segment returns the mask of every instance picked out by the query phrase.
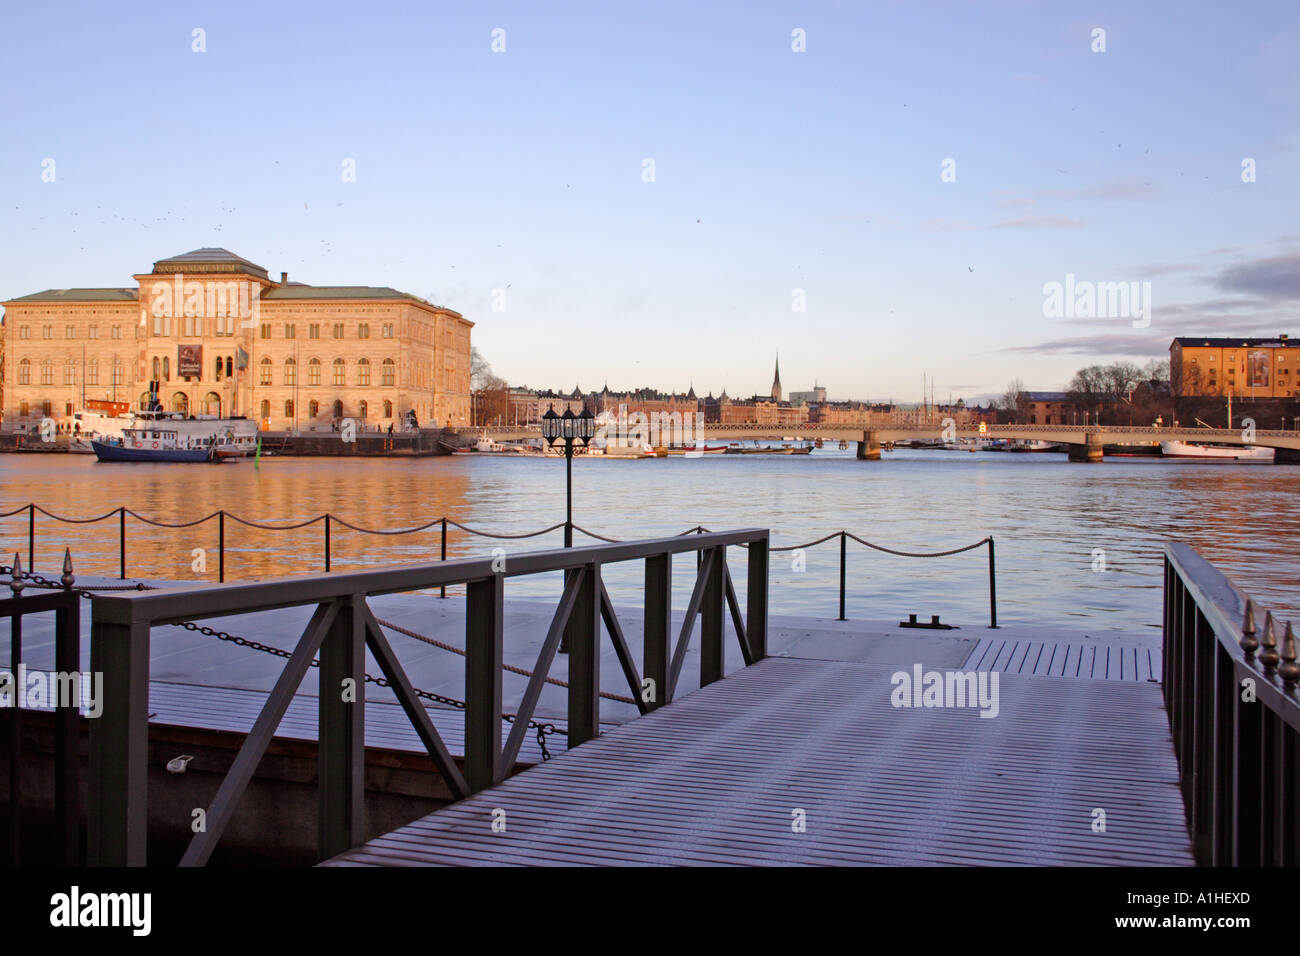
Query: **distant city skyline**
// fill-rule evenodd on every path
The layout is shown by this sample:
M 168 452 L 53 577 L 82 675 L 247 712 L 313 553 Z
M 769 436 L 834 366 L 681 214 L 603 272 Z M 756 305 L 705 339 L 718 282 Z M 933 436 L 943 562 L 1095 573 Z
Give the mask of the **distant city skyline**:
M 143 264 L 182 250 L 221 246 L 299 282 L 382 284 L 429 299 L 474 321 L 473 343 L 506 381 L 542 388 L 640 382 L 666 390 L 765 395 L 777 351 L 786 393 L 824 385 L 833 399 L 918 402 L 925 373 L 937 399 L 988 400 L 1017 377 L 1031 390 L 1058 390 L 1085 364 L 1164 359 L 1175 336 L 1300 334 L 1300 235 L 1297 231 L 1300 9 L 1278 0 L 1241 9 L 1204 3 L 1094 4 L 1082 9 L 1012 0 L 982 5 L 936 3 L 872 5 L 665 4 L 631 10 L 570 3 L 455 9 L 233 4 L 201 10 L 43 6 L 7 10 L 9 77 L 2 96 L 9 148 L 0 155 L 0 299 L 68 285 L 119 287 Z M 1089 295 L 1054 313 L 1046 289 L 1053 282 Z

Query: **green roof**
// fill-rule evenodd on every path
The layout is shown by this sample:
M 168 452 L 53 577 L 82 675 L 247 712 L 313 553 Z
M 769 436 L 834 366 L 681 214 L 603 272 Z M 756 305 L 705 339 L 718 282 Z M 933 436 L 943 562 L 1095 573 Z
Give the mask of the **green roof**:
M 153 274 L 167 274 L 179 272 L 208 273 L 243 273 L 269 279 L 266 269 L 223 248 L 215 247 L 206 247 L 168 258 L 156 261 L 153 270 Z
M 72 289 L 52 289 L 9 300 L 12 303 L 37 302 L 111 302 L 138 301 L 138 293 L 137 289 L 117 288 L 76 288 Z

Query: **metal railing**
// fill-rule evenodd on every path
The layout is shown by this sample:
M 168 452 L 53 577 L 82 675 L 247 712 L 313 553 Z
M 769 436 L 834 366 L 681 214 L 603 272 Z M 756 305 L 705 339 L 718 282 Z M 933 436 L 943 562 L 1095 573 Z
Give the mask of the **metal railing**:
M 1300 861 L 1300 829 L 1296 802 L 1300 779 L 1300 707 L 1296 687 L 1300 672 L 1292 626 L 1288 622 L 1279 642 L 1279 626 L 1269 611 L 1260 626 L 1255 602 L 1238 591 L 1221 572 L 1185 544 L 1166 545 L 1164 575 L 1163 690 L 1178 763 L 1187 819 L 1198 864 L 1220 866 L 1291 866 Z
M 551 533 L 566 527 L 566 521 L 539 530 L 520 533 L 497 533 L 471 527 L 444 516 L 407 528 L 372 529 L 357 525 L 331 513 L 325 513 L 298 522 L 276 525 L 253 521 L 222 510 L 186 522 L 164 522 L 144 516 L 122 506 L 95 517 L 79 518 L 61 516 L 33 503 L 0 514 L 0 519 L 27 513 L 28 569 L 34 571 L 36 554 L 36 517 L 38 513 L 57 522 L 72 524 L 90 524 L 118 518 L 119 579 L 127 579 L 127 516 L 131 517 L 150 527 L 165 529 L 187 529 L 216 521 L 218 568 L 218 583 L 226 583 L 227 522 L 264 531 L 293 531 L 320 524 L 323 532 L 321 558 L 325 572 L 332 571 L 334 528 L 340 527 L 358 534 L 390 537 L 421 533 L 436 529 L 440 531 L 439 560 L 447 561 L 449 528 L 474 536 L 498 540 L 523 540 Z M 936 552 L 917 552 L 898 550 L 874 543 L 845 529 L 805 543 L 771 548 L 774 553 L 807 549 L 838 538 L 840 543 L 838 609 L 838 620 L 846 620 L 847 582 L 847 542 L 851 540 L 871 550 L 902 557 L 935 558 L 950 556 L 987 546 L 990 628 L 997 628 L 996 572 L 994 539 L 990 536 L 965 546 Z M 575 524 L 571 526 L 572 531 L 605 543 L 620 543 L 621 539 L 604 536 Z M 684 535 L 707 532 L 699 525 L 679 533 Z M 445 599 L 446 590 L 444 585 L 439 591 Z
M 23 619 L 25 615 L 55 612 L 55 674 L 73 675 L 71 685 L 61 679 L 49 682 L 52 688 L 62 690 L 53 701 L 54 721 L 54 863 L 65 866 L 81 865 L 80 830 L 83 812 L 81 807 L 79 725 L 82 686 L 80 678 L 80 595 L 73 590 L 74 578 L 70 553 L 65 551 L 61 588 L 38 594 L 22 594 L 27 586 L 19 558 L 16 554 L 6 597 L 0 598 L 0 617 L 10 620 L 10 657 L 6 708 L 9 719 L 9 863 L 15 867 L 21 863 L 23 826 L 22 800 L 25 763 L 23 756 L 23 719 L 25 688 L 20 667 L 23 663 Z
M 148 702 L 151 629 L 156 626 L 291 607 L 315 607 L 310 620 L 206 813 L 203 831 L 195 833 L 180 863 L 200 866 L 208 860 L 309 667 L 319 658 L 318 854 L 325 860 L 364 841 L 364 667 L 366 651 L 371 653 L 453 795 L 460 798 L 501 782 L 513 767 L 562 637 L 568 645 L 568 743 L 572 748 L 599 734 L 600 666 L 599 633 L 604 624 L 637 707 L 643 714 L 672 701 L 698 616 L 700 622 L 700 684 L 722 678 L 724 624 L 728 611 L 746 666 L 767 655 L 769 531 L 746 529 L 512 555 L 502 568 L 496 558 L 478 558 L 259 582 L 95 595 L 92 601 L 91 666 L 103 676 L 103 713 L 91 724 L 88 833 L 88 859 L 91 865 L 145 865 L 147 857 Z M 370 596 L 466 584 L 464 773 L 450 754 L 366 601 Z M 564 589 L 506 741 L 501 743 L 505 579 L 557 571 L 565 572 Z M 643 559 L 645 631 L 642 667 L 633 659 L 602 578 L 603 565 Z M 698 552 L 697 574 L 680 633 L 672 635 L 672 556 Z M 742 616 L 725 555 L 729 546 L 748 546 L 746 613 Z

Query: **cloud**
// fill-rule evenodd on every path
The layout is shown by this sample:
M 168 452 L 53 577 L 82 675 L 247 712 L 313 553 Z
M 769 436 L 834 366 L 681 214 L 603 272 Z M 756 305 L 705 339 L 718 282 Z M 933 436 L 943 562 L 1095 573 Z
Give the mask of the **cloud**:
M 1213 285 L 1225 291 L 1252 294 L 1271 301 L 1300 299 L 1300 253 L 1258 260 L 1222 270 L 1212 281 Z
M 1181 263 L 1183 264 L 1167 264 L 1138 267 L 1134 272 L 1139 276 L 1145 278 L 1157 277 L 1184 272 L 1195 272 L 1204 267 L 1198 265 Z
M 1061 216 L 1030 216 L 1017 219 L 1003 221 L 996 224 L 999 228 L 1075 228 L 1083 226 L 1085 221 Z
M 1138 335 L 1130 333 L 1104 333 L 1090 336 L 1056 339 L 1032 345 L 1007 347 L 999 351 L 1021 354 L 1067 354 L 1097 356 L 1109 356 L 1114 355 L 1152 357 L 1167 356 L 1172 336 L 1156 338 L 1149 335 Z
M 998 205 L 1008 208 L 1026 208 L 1034 206 L 1041 200 L 1076 199 L 1118 200 L 1133 199 L 1154 199 L 1161 195 L 1161 190 L 1154 183 L 1139 176 L 1134 176 L 1101 183 L 1096 186 L 1074 189 L 1045 189 L 1022 195 L 1004 192 L 997 201 Z

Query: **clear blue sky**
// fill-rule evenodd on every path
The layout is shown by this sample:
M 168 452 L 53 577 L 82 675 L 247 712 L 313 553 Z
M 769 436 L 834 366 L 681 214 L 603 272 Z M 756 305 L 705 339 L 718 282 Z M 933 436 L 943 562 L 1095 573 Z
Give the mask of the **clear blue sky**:
M 65 286 L 123 286 L 157 259 L 213 244 L 307 283 L 388 285 L 435 299 L 475 320 L 474 342 L 507 380 L 542 387 L 654 386 L 745 395 L 767 390 L 778 349 L 786 389 L 826 385 L 832 397 L 916 400 L 927 372 L 941 398 L 999 393 L 1013 376 L 1036 388 L 1059 388 L 1084 363 L 1162 356 L 1175 334 L 1300 332 L 1300 139 L 1300 4 L 1179 2 L 394 4 L 9 4 L 6 9 L 0 169 L 0 297 Z M 1042 286 L 1069 274 L 1090 281 L 1151 281 L 1153 308 L 1149 329 L 1123 319 L 1045 319 Z M 1241 161 L 1255 159 L 1258 181 L 1243 184 Z M 191 52 L 193 29 L 206 31 L 206 53 Z M 505 29 L 506 52 L 491 52 L 493 29 Z M 956 182 L 940 181 L 944 159 L 956 160 Z M 1092 52 L 1095 27 L 1106 29 L 1106 53 Z M 792 30 L 806 31 L 806 53 L 792 52 Z M 342 182 L 342 161 L 356 160 L 356 182 Z M 505 312 L 492 312 L 492 289 L 505 289 Z M 806 290 L 806 312 L 792 311 L 793 289 Z M 41 182 L 45 158 L 55 159 L 56 182 Z M 655 183 L 642 181 L 643 159 L 655 160 Z

